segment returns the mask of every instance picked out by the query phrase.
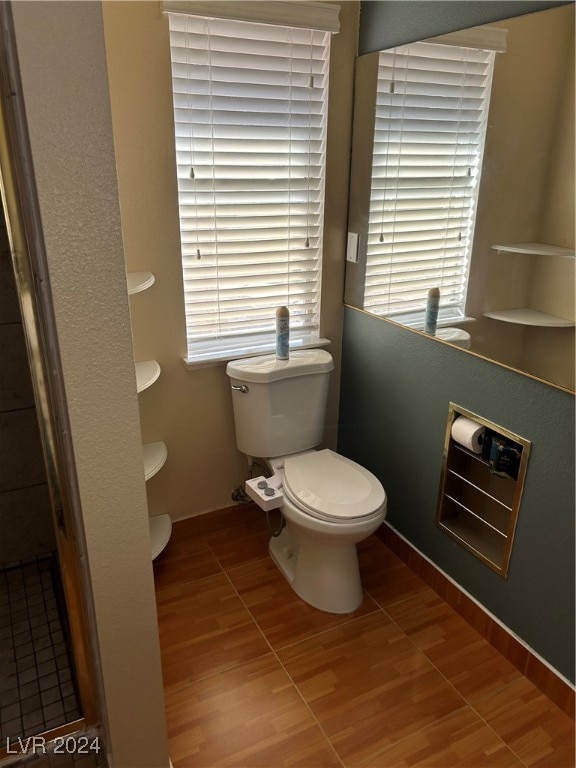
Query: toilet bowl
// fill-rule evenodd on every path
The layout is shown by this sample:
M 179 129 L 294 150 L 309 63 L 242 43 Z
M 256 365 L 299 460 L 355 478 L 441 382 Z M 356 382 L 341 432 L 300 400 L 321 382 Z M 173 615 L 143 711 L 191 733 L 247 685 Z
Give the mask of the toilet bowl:
M 437 328 L 435 337 L 454 345 L 467 349 L 471 348 L 471 338 L 469 333 L 459 328 L 453 327 L 445 327 L 441 328 Z
M 314 450 L 322 440 L 329 376 L 333 368 L 332 356 L 323 349 L 292 351 L 288 360 L 279 360 L 273 355 L 233 361 L 227 364 L 227 373 L 230 378 L 237 446 L 254 467 L 254 458 L 263 461 L 270 471 L 271 478 L 252 478 L 246 482 L 246 491 L 265 511 L 279 507 L 285 524 L 278 535 L 273 534 L 269 544 L 270 555 L 295 592 L 312 607 L 332 613 L 351 613 L 359 607 L 363 598 L 356 544 L 374 533 L 386 516 L 386 494 L 378 479 L 366 469 L 355 462 L 328 449 Z
M 325 450 L 306 453 L 283 459 L 283 504 L 281 508 L 286 524 L 279 536 L 271 539 L 269 546 L 270 555 L 296 593 L 309 604 L 321 610 L 332 613 L 351 613 L 359 607 L 363 599 L 356 545 L 376 531 L 386 516 L 386 497 L 383 487 L 374 475 L 358 464 L 326 448 Z M 272 463 L 272 468 L 278 473 L 278 461 Z

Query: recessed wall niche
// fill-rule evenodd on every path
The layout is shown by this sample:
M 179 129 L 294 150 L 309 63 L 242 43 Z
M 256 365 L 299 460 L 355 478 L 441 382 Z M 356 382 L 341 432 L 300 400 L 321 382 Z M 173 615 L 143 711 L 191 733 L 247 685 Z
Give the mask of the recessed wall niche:
M 441 480 L 436 522 L 440 529 L 505 579 L 508 572 L 531 444 L 528 440 L 455 404 L 450 402 L 445 438 Z M 476 451 L 462 444 L 454 436 L 453 424 L 461 417 L 475 423 L 482 432 Z

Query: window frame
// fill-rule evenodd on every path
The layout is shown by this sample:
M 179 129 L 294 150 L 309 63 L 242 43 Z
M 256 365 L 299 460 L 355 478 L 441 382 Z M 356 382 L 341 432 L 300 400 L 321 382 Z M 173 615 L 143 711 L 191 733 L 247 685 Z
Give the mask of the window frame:
M 200 367 L 252 354 L 264 354 L 274 350 L 275 340 L 274 326 L 275 322 L 275 306 L 270 311 L 269 329 L 264 332 L 242 334 L 235 336 L 232 343 L 220 340 L 190 341 L 188 319 L 187 326 L 188 355 L 183 359 L 188 368 Z M 323 77 L 325 82 L 323 103 L 322 126 L 322 140 L 323 146 L 321 176 L 320 204 L 321 213 L 318 238 L 318 267 L 316 275 L 317 292 L 316 311 L 316 328 L 299 330 L 293 327 L 291 335 L 291 348 L 304 348 L 329 344 L 328 340 L 320 336 L 321 288 L 322 271 L 323 211 L 325 197 L 326 151 L 326 140 L 328 109 L 330 49 L 329 39 L 330 35 L 326 35 L 326 55 L 323 61 Z M 233 19 L 227 21 L 240 25 L 245 22 Z M 333 11 L 336 6 L 325 5 Z M 285 26 L 274 24 L 275 27 Z M 179 220 L 182 221 L 179 210 Z M 179 193 L 179 207 L 181 202 Z M 169 8 L 164 9 L 170 13 Z

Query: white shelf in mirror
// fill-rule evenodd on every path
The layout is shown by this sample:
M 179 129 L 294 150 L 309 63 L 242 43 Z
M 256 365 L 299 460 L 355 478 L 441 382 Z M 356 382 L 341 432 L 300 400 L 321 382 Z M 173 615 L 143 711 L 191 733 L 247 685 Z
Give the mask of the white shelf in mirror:
M 140 393 L 155 383 L 160 375 L 161 369 L 157 361 L 153 360 L 147 360 L 149 361 L 135 362 L 137 386 L 137 393 Z
M 146 272 L 133 272 L 127 273 L 127 277 L 128 295 L 132 295 L 143 291 L 151 287 L 155 281 L 154 275 L 150 271 Z
M 153 477 L 163 466 L 166 461 L 168 453 L 166 444 L 162 441 L 143 444 L 143 455 L 145 479 L 147 481 Z
M 483 316 L 504 322 L 522 325 L 556 328 L 576 326 L 576 322 L 557 316 L 548 314 L 529 308 L 517 308 L 504 310 L 485 312 Z
M 172 522 L 169 514 L 164 514 L 149 518 L 150 534 L 150 543 L 152 561 L 164 550 L 170 538 L 172 529 Z
M 514 243 L 510 244 L 496 244 L 491 247 L 500 254 L 514 253 L 530 255 L 553 256 L 559 256 L 565 258 L 575 258 L 576 251 L 573 249 L 552 245 L 540 243 Z

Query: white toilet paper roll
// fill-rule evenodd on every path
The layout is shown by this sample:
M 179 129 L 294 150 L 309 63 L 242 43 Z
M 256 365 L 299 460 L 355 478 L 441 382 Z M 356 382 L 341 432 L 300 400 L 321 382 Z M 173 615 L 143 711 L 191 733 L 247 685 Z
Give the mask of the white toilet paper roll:
M 452 439 L 459 444 L 476 453 L 481 453 L 483 440 L 484 436 L 485 428 L 473 420 L 460 416 L 453 422 L 451 431 Z

